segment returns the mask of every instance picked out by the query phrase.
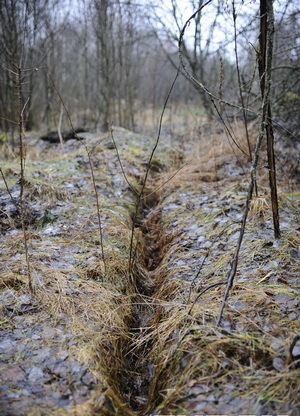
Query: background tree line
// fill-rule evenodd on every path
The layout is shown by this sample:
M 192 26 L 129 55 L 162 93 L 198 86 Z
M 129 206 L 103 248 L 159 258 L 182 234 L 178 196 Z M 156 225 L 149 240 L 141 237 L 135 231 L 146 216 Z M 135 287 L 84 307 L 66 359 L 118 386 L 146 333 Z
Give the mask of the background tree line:
M 85 127 L 107 130 L 111 123 L 138 131 L 142 131 L 147 110 L 150 115 L 160 109 L 176 73 L 178 65 L 178 43 L 180 31 L 188 17 L 203 4 L 204 0 L 171 0 L 164 2 L 139 2 L 135 0 L 80 0 L 67 2 L 60 0 L 1 0 L 0 8 L 0 129 L 14 141 L 18 111 L 16 88 L 16 68 L 21 69 L 25 120 L 27 130 L 42 129 L 49 130 L 55 128 L 63 111 L 57 91 L 61 94 L 76 124 Z M 245 107 L 260 111 L 260 93 L 258 67 L 259 3 L 234 0 L 212 2 L 197 15 L 189 27 L 182 45 L 183 54 L 190 73 L 218 97 L 239 107 Z M 272 99 L 274 118 L 294 135 L 299 122 L 300 96 L 300 11 L 296 1 L 282 0 L 275 3 L 275 42 L 274 49 Z M 180 102 L 199 109 L 201 116 L 209 119 L 214 116 L 215 110 L 208 95 L 196 88 L 183 74 L 178 80 L 169 104 L 175 106 Z M 225 108 L 218 102 L 219 110 L 228 118 L 244 116 L 238 108 Z

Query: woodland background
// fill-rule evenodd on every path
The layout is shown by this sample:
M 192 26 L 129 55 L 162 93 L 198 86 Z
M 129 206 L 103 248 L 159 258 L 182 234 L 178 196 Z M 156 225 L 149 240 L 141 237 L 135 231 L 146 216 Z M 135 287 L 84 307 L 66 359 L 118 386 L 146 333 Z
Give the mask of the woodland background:
M 162 2 L 91 0 L 64 1 L 58 0 L 35 0 L 31 1 L 3 0 L 0 5 L 0 127 L 3 138 L 15 143 L 19 110 L 17 86 L 21 80 L 26 130 L 47 130 L 56 129 L 60 119 L 64 113 L 58 91 L 63 99 L 75 125 L 87 128 L 107 130 L 113 124 L 141 132 L 150 126 L 156 128 L 160 110 L 175 76 L 178 65 L 178 43 L 180 31 L 188 17 L 206 2 L 193 0 L 184 2 L 173 0 Z M 213 93 L 224 100 L 259 112 L 261 104 L 257 63 L 259 27 L 259 3 L 255 1 L 215 1 L 204 8 L 190 23 L 182 43 L 183 56 L 190 73 Z M 300 102 L 299 63 L 300 37 L 299 1 L 274 1 L 275 23 L 275 32 L 272 74 L 272 107 L 274 118 L 293 135 L 298 127 Z M 167 116 L 171 118 L 180 115 L 185 126 L 181 140 L 186 140 L 191 134 L 191 124 L 200 124 L 212 118 L 214 110 L 211 100 L 202 90 L 196 87 L 185 76 L 179 76 L 168 103 Z M 243 119 L 243 111 L 217 104 L 227 120 L 237 117 Z M 255 113 L 246 113 L 248 118 L 254 117 Z M 21 71 L 19 82 L 16 67 Z M 61 124 L 67 126 L 65 115 Z

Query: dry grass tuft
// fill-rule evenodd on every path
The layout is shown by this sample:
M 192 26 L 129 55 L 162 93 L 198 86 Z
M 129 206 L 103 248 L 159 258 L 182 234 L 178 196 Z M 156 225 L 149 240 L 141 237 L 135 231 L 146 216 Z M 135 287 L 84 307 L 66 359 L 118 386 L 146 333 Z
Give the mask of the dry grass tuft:
M 273 359 L 279 356 L 275 348 L 274 337 L 279 335 L 276 331 L 276 324 L 280 329 L 282 336 L 289 338 L 296 328 L 288 319 L 284 318 L 273 309 L 273 332 L 264 331 L 254 317 L 269 297 L 262 289 L 250 290 L 241 286 L 232 296 L 231 302 L 236 298 L 236 292 L 247 306 L 245 315 L 233 307 L 226 315 L 226 321 L 238 326 L 234 330 L 226 331 L 215 329 L 214 321 L 219 305 L 219 289 L 215 289 L 205 296 L 193 308 L 191 313 L 189 306 L 177 302 L 161 305 L 164 310 L 163 316 L 147 336 L 154 341 L 153 346 L 148 355 L 149 359 L 155 364 L 155 372 L 150 391 L 147 411 L 153 410 L 156 403 L 155 412 L 168 412 L 176 410 L 176 404 L 185 399 L 186 393 L 193 394 L 193 386 L 204 384 L 216 392 L 221 392 L 229 382 L 239 386 L 236 392 L 237 397 L 243 396 L 263 401 L 284 402 L 295 406 L 298 402 L 296 391 L 300 392 L 297 371 L 289 368 L 287 354 L 283 359 L 285 366 L 279 373 L 273 366 Z M 284 346 L 286 355 L 289 345 L 287 341 Z
M 269 219 L 271 215 L 270 209 L 270 205 L 266 198 L 262 197 L 254 197 L 251 202 L 250 206 L 250 210 L 249 217 L 261 219 L 264 223 L 267 219 Z

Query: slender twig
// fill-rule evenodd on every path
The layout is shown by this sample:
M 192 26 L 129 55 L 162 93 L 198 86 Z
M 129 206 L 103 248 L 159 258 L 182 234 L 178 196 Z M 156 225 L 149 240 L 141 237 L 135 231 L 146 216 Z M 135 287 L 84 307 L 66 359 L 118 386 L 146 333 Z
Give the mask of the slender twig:
M 207 250 L 205 255 L 199 267 L 198 268 L 197 272 L 193 278 L 190 285 L 189 293 L 188 297 L 188 301 L 190 301 L 192 290 L 195 285 L 195 282 L 198 278 L 205 263 L 211 252 L 213 246 L 220 238 L 228 228 L 232 226 L 237 224 L 237 222 L 232 222 L 234 223 L 229 224 L 222 229 L 214 238 L 212 241 L 212 243 L 211 247 Z
M 239 93 L 242 107 L 242 111 L 246 136 L 247 143 L 250 160 L 252 159 L 252 153 L 249 135 L 248 124 L 247 116 L 245 108 L 244 98 L 243 94 L 240 69 L 238 54 L 237 45 L 237 27 L 236 23 L 237 17 L 235 6 L 235 1 L 233 0 L 232 2 L 233 12 L 234 34 L 234 42 L 235 58 L 237 74 Z
M 156 140 L 149 157 L 145 174 L 142 184 L 141 190 L 137 197 L 136 208 L 133 217 L 132 223 L 130 244 L 129 263 L 129 275 L 131 279 L 134 286 L 136 286 L 136 280 L 133 274 L 134 263 L 135 261 L 138 244 L 138 241 L 134 246 L 134 232 L 137 222 L 139 213 L 142 203 L 143 195 L 146 187 L 147 181 L 151 167 L 151 163 L 158 146 L 160 140 L 162 127 L 162 123 L 163 119 L 169 99 L 173 90 L 180 73 L 179 68 L 178 68 L 164 103 L 163 108 L 161 112 Z
M 4 120 L 10 123 L 17 125 L 19 125 L 19 122 L 14 121 L 9 119 L 6 117 L 0 116 L 0 119 Z
M 257 140 L 252 163 L 251 174 L 245 206 L 242 221 L 242 223 L 236 248 L 227 281 L 227 286 L 221 305 L 217 321 L 217 326 L 219 326 L 221 322 L 226 302 L 233 284 L 233 283 L 237 270 L 239 255 L 245 231 L 245 228 L 248 215 L 253 194 L 254 187 L 256 182 L 256 172 L 258 164 L 259 156 L 260 151 L 263 139 L 265 138 L 265 134 L 268 123 L 268 114 L 270 102 L 271 71 L 270 60 L 266 59 L 265 83 L 264 90 L 262 108 L 262 115 L 259 134 Z M 266 56 L 268 56 L 269 50 L 271 46 L 269 42 L 267 42 L 267 52 Z
M 22 70 L 20 66 L 18 69 L 17 86 L 19 106 L 19 138 L 20 160 L 20 185 L 19 206 L 21 225 L 24 238 L 24 242 L 25 256 L 27 268 L 27 275 L 29 288 L 31 293 L 34 294 L 34 289 L 32 280 L 31 267 L 29 255 L 28 237 L 25 224 L 25 217 L 24 194 L 25 172 L 25 160 L 26 156 L 24 138 L 25 138 L 24 119 L 24 112 L 28 99 L 24 104 L 23 100 L 22 81 Z
M 0 168 L 0 172 L 5 185 L 7 191 L 10 197 L 11 201 L 14 205 L 17 211 L 18 210 L 19 210 L 18 206 L 14 198 L 11 193 L 10 188 L 9 190 L 8 184 L 5 177 L 4 173 L 1 167 Z
M 59 138 L 61 147 L 63 150 L 64 145 L 64 141 L 61 131 L 61 127 L 63 115 L 63 107 L 61 103 L 60 107 L 60 111 L 59 120 L 57 128 Z
M 300 137 L 298 137 L 292 132 L 287 128 L 277 121 L 276 120 L 272 120 L 272 122 L 276 125 L 278 130 L 281 129 L 285 131 L 289 136 L 300 143 Z M 284 136 L 281 138 L 284 140 L 286 140 L 286 137 Z
M 198 294 L 196 298 L 193 302 L 191 307 L 190 308 L 188 312 L 188 314 L 191 314 L 191 312 L 196 303 L 203 294 L 210 290 L 214 288 L 222 285 L 226 285 L 227 283 L 227 281 L 222 281 L 224 282 L 220 282 L 212 284 L 206 287 Z
M 120 155 L 118 149 L 118 147 L 114 138 L 113 132 L 113 128 L 111 128 L 111 130 L 110 135 L 116 150 L 117 158 L 122 171 L 123 176 L 129 187 L 133 193 L 138 197 L 139 193 L 137 189 L 131 184 L 126 174 Z M 188 165 L 188 162 L 182 166 L 175 171 L 171 176 L 158 187 L 153 191 L 141 197 L 141 201 L 142 201 L 153 195 L 161 189 L 175 177 L 184 167 Z
M 137 189 L 131 184 L 125 172 L 123 164 L 121 159 L 120 156 L 117 145 L 114 138 L 113 131 L 113 127 L 111 127 L 110 136 L 111 138 L 116 151 L 117 158 L 124 178 L 132 192 L 136 195 L 138 195 L 139 194 Z
M 158 187 L 153 191 L 148 194 L 144 195 L 141 199 L 141 200 L 145 200 L 146 199 L 154 194 L 155 194 L 161 189 L 175 177 L 181 170 L 189 164 L 188 162 L 186 163 L 175 171 L 171 176 Z
M 90 170 L 91 171 L 92 181 L 96 202 L 97 212 L 97 216 L 100 242 L 101 252 L 104 268 L 104 273 L 106 274 L 107 267 L 106 266 L 106 262 L 104 250 L 103 239 L 103 230 L 101 216 L 101 212 L 99 196 L 96 184 L 96 179 L 94 174 L 94 170 L 92 161 L 91 154 L 87 146 L 84 142 L 78 135 L 75 129 L 69 112 L 66 106 L 62 96 L 57 87 L 52 77 L 48 71 L 47 75 L 51 81 L 55 91 L 57 94 L 64 109 L 70 126 L 76 138 L 84 147 L 88 157 Z

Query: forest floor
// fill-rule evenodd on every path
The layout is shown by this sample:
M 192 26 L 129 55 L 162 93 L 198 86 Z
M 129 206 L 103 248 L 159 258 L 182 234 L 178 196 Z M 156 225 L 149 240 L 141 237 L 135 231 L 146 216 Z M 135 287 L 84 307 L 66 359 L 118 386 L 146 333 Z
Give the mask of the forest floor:
M 239 233 L 248 188 L 250 165 L 242 157 L 236 158 L 219 133 L 210 142 L 204 132 L 196 141 L 183 144 L 163 136 L 152 163 L 140 208 L 136 209 L 138 199 L 133 190 L 140 191 L 154 140 L 117 127 L 112 135 L 117 144 L 117 153 L 111 135 L 84 134 L 84 144 L 75 140 L 66 141 L 64 148 L 39 140 L 37 135 L 28 135 L 24 191 L 24 216 L 28 245 L 28 259 L 34 292 L 29 291 L 23 232 L 16 204 L 20 193 L 20 166 L 17 158 L 3 145 L 1 167 L 5 180 L 1 180 L 0 244 L 1 254 L 0 306 L 0 416 L 74 415 L 187 415 L 300 415 L 300 325 L 300 194 L 299 181 L 279 175 L 279 193 L 281 240 L 274 240 L 267 174 L 264 167 L 259 170 L 258 195 L 253 200 L 239 259 L 238 269 L 220 327 L 216 323 Z

